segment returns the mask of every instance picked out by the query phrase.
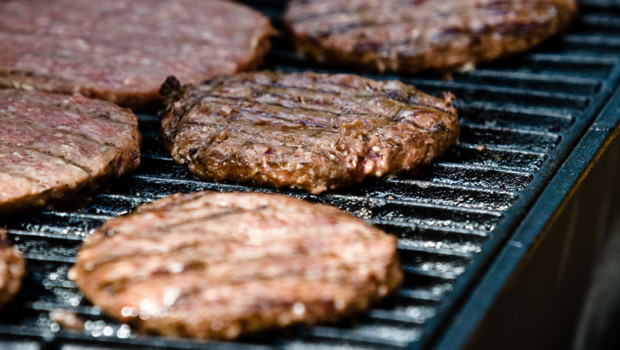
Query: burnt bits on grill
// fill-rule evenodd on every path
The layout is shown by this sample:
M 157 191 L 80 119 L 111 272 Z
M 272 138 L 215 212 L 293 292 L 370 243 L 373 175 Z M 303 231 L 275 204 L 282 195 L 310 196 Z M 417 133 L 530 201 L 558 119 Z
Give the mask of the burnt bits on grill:
M 253 193 L 229 193 L 199 192 L 190 194 L 177 194 L 140 207 L 131 215 L 110 220 L 88 237 L 80 248 L 75 266 L 68 273 L 88 299 L 108 314 L 145 332 L 165 335 L 214 339 L 232 339 L 245 334 L 299 324 L 334 322 L 345 316 L 360 312 L 398 287 L 403 277 L 398 260 L 395 238 L 334 207 L 314 204 L 281 195 Z
M 162 94 L 166 96 L 166 107 L 162 120 L 162 140 L 176 162 L 189 165 L 190 171 L 199 177 L 219 181 L 227 180 L 250 184 L 301 189 L 316 193 L 358 183 L 367 177 L 392 176 L 427 164 L 457 141 L 459 133 L 458 114 L 452 105 L 453 95 L 445 92 L 439 99 L 397 81 L 376 81 L 353 75 L 337 74 L 258 72 L 217 78 L 202 85 L 180 85 L 176 79 L 170 77 L 162 87 Z
M 86 96 L 109 100 L 123 106 L 139 109 L 151 108 L 162 101 L 157 91 L 167 75 L 174 74 L 185 81 L 197 83 L 221 74 L 230 74 L 258 67 L 269 49 L 269 36 L 275 32 L 266 17 L 256 11 L 232 1 L 154 0 L 116 0 L 94 1 L 49 0 L 45 1 L 0 1 L 0 86 L 68 93 L 78 92 Z
M 20 288 L 22 278 L 25 273 L 25 261 L 20 252 L 13 248 L 7 240 L 6 231 L 0 228 L 0 308 L 7 303 L 16 295 Z
M 425 0 L 293 0 L 288 7 L 284 17 L 298 52 L 321 62 L 338 65 L 353 66 L 363 70 L 379 71 L 412 72 L 428 69 L 444 71 L 471 67 L 477 63 L 487 61 L 532 48 L 557 33 L 566 29 L 578 10 L 574 0 L 443 0 L 439 1 Z
M 28 208 L 41 207 L 50 202 L 62 199 L 70 201 L 75 193 L 85 190 L 91 190 L 106 179 L 120 176 L 137 168 L 140 162 L 140 136 L 135 115 L 130 111 L 108 102 L 76 96 L 10 89 L 0 89 L 0 214 Z

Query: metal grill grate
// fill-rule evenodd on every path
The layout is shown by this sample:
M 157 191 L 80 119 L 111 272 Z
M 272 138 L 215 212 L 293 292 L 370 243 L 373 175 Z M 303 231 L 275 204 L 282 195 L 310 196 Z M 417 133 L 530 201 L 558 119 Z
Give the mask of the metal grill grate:
M 340 346 L 396 348 L 425 346 L 438 333 L 451 312 L 524 215 L 584 132 L 616 87 L 620 73 L 620 40 L 612 35 L 620 33 L 620 6 L 594 0 L 581 5 L 582 16 L 567 35 L 550 41 L 534 52 L 485 66 L 466 74 L 455 74 L 451 83 L 430 74 L 420 76 L 368 75 L 377 79 L 399 79 L 432 93 L 449 90 L 455 93 L 462 124 L 461 144 L 412 179 L 373 180 L 353 188 L 317 196 L 299 192 L 284 192 L 314 202 L 328 203 L 353 213 L 399 237 L 399 248 L 406 276 L 403 287 L 395 298 L 372 310 L 364 317 L 339 327 L 317 327 L 288 331 L 282 335 L 246 339 L 229 347 L 272 345 L 283 347 L 311 346 L 332 347 Z M 230 191 L 272 191 L 267 189 L 197 180 L 182 166 L 176 165 L 157 141 L 159 125 L 156 115 L 140 115 L 143 138 L 143 164 L 136 174 L 111 185 L 105 193 L 95 194 L 82 208 L 40 212 L 36 215 L 4 219 L 11 240 L 28 258 L 28 272 L 23 289 L 16 301 L 2 311 L 0 325 L 0 346 L 21 346 L 26 349 L 50 348 L 69 349 L 87 347 L 122 348 L 141 347 L 189 349 L 222 346 L 222 344 L 139 336 L 127 327 L 110 320 L 83 298 L 66 276 L 81 240 L 107 218 L 128 213 L 141 204 L 173 193 L 203 190 Z M 284 36 L 274 38 L 274 49 L 266 61 L 267 68 L 294 71 L 311 69 L 336 72 L 296 57 Z M 53 309 L 72 310 L 87 322 L 83 333 L 63 331 L 48 316 Z M 284 1 L 256 0 L 247 3 L 268 14 L 278 27 Z

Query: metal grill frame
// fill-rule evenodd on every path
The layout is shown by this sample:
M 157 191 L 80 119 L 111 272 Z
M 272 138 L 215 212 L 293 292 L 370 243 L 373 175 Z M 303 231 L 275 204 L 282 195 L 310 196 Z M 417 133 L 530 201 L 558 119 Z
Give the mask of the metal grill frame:
M 608 35 L 569 33 L 564 38 L 552 40 L 552 53 L 541 52 L 544 48 L 462 75 L 456 75 L 453 82 L 442 81 L 431 73 L 418 76 L 365 75 L 377 79 L 398 79 L 433 93 L 448 89 L 456 93 L 466 138 L 459 149 L 471 163 L 464 166 L 458 163 L 459 154 L 448 155 L 421 172 L 419 179 L 370 181 L 354 188 L 319 196 L 290 191 L 284 193 L 315 202 L 335 204 L 369 220 L 373 224 L 401 234 L 400 251 L 412 260 L 419 259 L 430 264 L 457 261 L 454 265 L 428 269 L 418 266 L 405 266 L 405 271 L 416 279 L 407 281 L 404 292 L 417 301 L 437 305 L 434 316 L 418 324 L 410 319 L 392 313 L 389 306 L 374 310 L 360 322 L 383 322 L 397 326 L 415 324 L 420 333 L 419 339 L 408 342 L 351 332 L 349 328 L 314 327 L 297 330 L 291 335 L 282 338 L 266 336 L 248 339 L 241 343 L 209 343 L 148 337 L 119 338 L 117 328 L 112 336 L 78 333 L 46 328 L 49 324 L 33 329 L 0 321 L 0 344 L 60 348 L 85 346 L 119 348 L 143 346 L 186 349 L 209 348 L 260 348 L 264 345 L 282 347 L 301 345 L 349 345 L 365 347 L 421 348 L 437 344 L 446 348 L 464 345 L 488 307 L 538 234 L 596 154 L 615 132 L 619 117 L 616 112 L 620 106 L 620 57 L 620 44 Z M 71 251 L 93 227 L 91 222 L 106 219 L 110 213 L 118 214 L 117 208 L 135 207 L 138 203 L 126 203 L 127 198 L 110 193 L 97 195 L 100 205 L 89 210 L 44 211 L 37 217 L 22 217 L 36 227 L 36 221 L 51 217 L 68 218 L 70 233 L 51 233 L 10 228 L 9 236 L 18 246 L 31 239 L 27 254 L 30 261 L 49 261 L 67 264 L 73 263 L 71 256 L 38 254 L 51 241 Z M 132 177 L 136 181 L 158 181 L 170 188 L 185 190 L 209 189 L 222 190 L 271 190 L 230 184 L 216 184 L 193 179 L 189 173 L 172 166 L 158 178 L 144 173 L 168 160 L 152 141 L 156 116 L 140 115 L 147 154 L 142 170 Z M 344 71 L 340 69 L 330 69 L 299 59 L 291 50 L 284 38 L 277 38 L 266 67 L 284 70 Z M 432 181 L 436 173 L 464 174 L 465 182 L 483 174 L 483 181 L 509 175 L 515 178 L 514 183 L 495 180 L 507 187 L 503 190 L 454 181 L 437 183 Z M 407 246 L 406 240 L 414 236 L 424 238 L 430 237 L 454 244 L 473 242 L 479 245 L 479 253 L 433 247 Z M 452 286 L 450 292 L 436 300 L 414 288 L 419 279 L 423 285 L 426 280 L 444 280 Z M 594 72 L 598 66 L 610 69 L 604 77 L 592 78 L 588 71 L 560 81 L 552 69 L 582 65 Z M 620 19 L 620 5 L 607 5 L 602 1 L 583 1 L 585 16 L 580 25 L 597 27 L 598 23 L 589 23 L 588 11 L 611 10 L 614 18 Z M 280 26 L 276 0 L 256 0 L 247 3 L 262 10 Z M 404 221 L 374 218 L 401 206 L 400 213 L 415 207 L 415 212 Z M 406 187 L 405 199 L 378 198 L 375 193 L 392 193 L 395 187 Z M 484 119 L 495 113 L 515 116 L 501 120 L 507 125 L 489 126 Z M 557 123 L 557 131 L 540 129 L 533 117 Z M 136 197 L 130 182 L 111 185 L 111 191 L 122 189 Z M 454 196 L 476 195 L 481 199 L 456 203 Z M 42 302 L 33 306 L 32 312 L 45 313 L 46 307 L 55 307 Z M 21 312 L 19 300 L 3 311 L 9 314 Z M 521 243 L 519 254 L 511 254 L 511 242 Z M 429 223 L 427 217 L 435 217 L 446 218 L 445 223 Z M 475 142 L 478 136 L 487 144 L 480 152 Z M 79 304 L 75 309 L 93 313 L 92 307 Z M 510 141 L 493 139 L 507 136 L 515 138 L 513 149 Z M 545 73 L 534 72 L 537 66 L 546 66 Z M 534 91 L 528 89 L 534 82 L 541 88 Z M 524 67 L 533 71 L 515 71 L 513 67 Z M 506 86 L 507 77 L 515 81 L 514 86 Z M 501 195 L 504 202 L 488 198 Z M 429 201 L 424 195 L 436 190 Z M 456 273 L 454 269 L 459 267 L 464 266 L 463 272 Z M 575 89 L 568 93 L 555 91 L 568 89 Z M 450 315 L 456 315 L 456 321 L 450 322 Z M 532 141 L 530 149 L 523 140 Z M 594 54 L 580 51 L 593 49 Z

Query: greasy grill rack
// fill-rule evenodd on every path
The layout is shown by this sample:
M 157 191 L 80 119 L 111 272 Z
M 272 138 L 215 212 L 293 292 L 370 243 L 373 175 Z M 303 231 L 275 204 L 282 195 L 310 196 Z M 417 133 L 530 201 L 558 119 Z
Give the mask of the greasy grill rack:
M 415 177 L 367 181 L 356 187 L 318 196 L 292 191 L 284 193 L 311 201 L 336 205 L 399 237 L 399 248 L 405 275 L 404 285 L 397 295 L 358 319 L 334 327 L 320 326 L 249 338 L 227 346 L 341 346 L 393 348 L 414 348 L 432 345 L 453 312 L 525 215 L 617 87 L 620 74 L 620 38 L 613 35 L 620 32 L 620 5 L 592 0 L 581 4 L 581 17 L 566 35 L 549 41 L 533 52 L 481 67 L 473 72 L 454 75 L 450 82 L 430 73 L 416 76 L 369 75 L 378 79 L 398 79 L 435 94 L 445 90 L 455 92 L 462 126 L 460 144 Z M 79 244 L 88 233 L 110 217 L 128 213 L 140 204 L 174 193 L 204 190 L 227 191 L 272 191 L 268 189 L 197 180 L 182 166 L 176 165 L 158 142 L 159 119 L 154 115 L 139 115 L 143 137 L 143 164 L 135 174 L 113 184 L 103 193 L 95 194 L 81 207 L 56 210 L 2 219 L 11 240 L 27 257 L 28 271 L 21 293 L 0 315 L 0 347 L 22 346 L 26 349 L 50 348 L 69 349 L 87 346 L 110 348 L 144 347 L 174 349 L 217 347 L 223 344 L 138 336 L 129 327 L 112 321 L 86 301 L 67 277 Z M 344 71 L 321 67 L 296 56 L 283 35 L 274 38 L 274 49 L 267 59 L 265 67 L 287 71 L 313 70 Z M 74 312 L 86 322 L 84 332 L 73 332 L 62 329 L 50 319 L 49 312 L 57 309 Z M 255 0 L 247 3 L 266 13 L 280 29 L 283 1 Z

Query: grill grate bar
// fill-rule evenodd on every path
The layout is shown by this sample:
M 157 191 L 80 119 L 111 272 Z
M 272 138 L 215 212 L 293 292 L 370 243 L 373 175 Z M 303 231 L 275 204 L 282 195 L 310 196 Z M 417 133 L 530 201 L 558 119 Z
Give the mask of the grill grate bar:
M 536 117 L 542 115 L 550 117 L 563 116 L 557 119 L 567 119 L 572 123 L 574 122 L 573 118 L 578 111 L 559 105 L 555 107 L 551 106 L 535 106 L 522 104 L 506 103 L 499 101 L 492 102 L 480 100 L 478 101 L 470 100 L 472 101 L 459 100 L 458 97 L 454 104 L 461 114 L 464 112 L 473 111 L 479 111 L 488 113 L 483 118 L 489 117 L 496 118 L 487 112 L 495 112 L 500 111 L 499 118 L 502 116 L 501 112 L 530 115 L 532 117 Z M 540 125 L 540 128 L 546 129 L 546 125 Z
M 450 163 L 472 168 L 480 167 L 484 167 L 491 170 L 506 171 L 512 170 L 529 172 L 533 173 L 540 169 L 548 158 L 546 154 L 532 153 L 516 150 L 508 150 L 487 145 L 482 150 L 478 149 L 478 145 L 471 145 L 463 144 L 458 146 L 456 152 L 444 156 L 442 164 Z
M 457 163 L 441 162 L 430 165 L 439 168 L 445 168 L 453 170 L 464 171 L 468 170 L 479 171 L 487 171 L 489 170 L 496 171 L 506 176 L 511 175 L 526 177 L 532 176 L 532 172 L 526 171 L 521 171 L 510 169 L 501 169 L 489 167 L 479 166 L 472 166 L 464 164 Z
M 405 251 L 411 253 L 417 253 L 428 254 L 443 258 L 449 257 L 450 258 L 461 258 L 465 260 L 469 260 L 473 258 L 472 254 L 451 250 L 436 248 L 424 247 L 414 246 L 406 244 L 401 243 L 401 239 L 398 244 L 398 250 Z
M 366 219 L 366 221 L 374 225 L 386 228 L 387 231 L 403 231 L 403 235 L 408 234 L 407 230 L 415 230 L 432 231 L 434 235 L 459 235 L 470 236 L 470 239 L 474 240 L 478 239 L 480 240 L 488 237 L 488 232 L 483 230 L 468 229 L 460 228 L 454 228 L 448 229 L 444 227 L 413 223 L 401 222 L 395 222 L 373 218 Z
M 491 85 L 496 84 L 504 86 L 508 84 L 514 85 L 516 83 L 519 88 L 532 87 L 540 89 L 550 89 L 563 91 L 565 90 L 573 93 L 577 92 L 589 95 L 596 92 L 600 89 L 600 81 L 589 77 L 569 76 L 564 77 L 562 81 L 558 81 L 558 76 L 544 72 L 503 71 L 503 70 L 488 68 L 480 68 L 464 74 L 455 74 L 454 77 L 456 78 L 487 85 Z
M 112 216 L 108 215 L 104 215 L 85 213 L 65 211 L 57 210 L 59 211 L 42 210 L 39 215 L 48 216 L 53 216 L 62 218 L 69 217 L 75 219 L 83 219 L 102 220 L 106 220 L 111 218 Z
M 556 53 L 538 53 L 534 52 L 534 53 L 529 54 L 526 60 L 530 60 L 533 63 L 545 62 L 558 63 L 562 62 L 577 66 L 580 65 L 585 65 L 602 66 L 611 71 L 617 63 L 616 59 L 609 57 L 583 55 L 569 52 L 560 54 Z
M 618 33 L 620 30 L 620 20 L 616 17 L 609 15 L 597 13 L 596 15 L 592 14 L 585 15 L 580 18 L 580 24 L 585 27 L 594 29 L 596 27 L 597 32 L 601 32 L 612 35 Z
M 500 190 L 512 190 L 516 191 L 524 189 L 533 179 L 533 173 L 509 169 L 486 168 L 482 166 L 474 166 L 452 163 L 443 162 L 441 163 L 436 163 L 421 173 L 418 178 L 421 180 L 428 180 L 434 183 L 451 184 L 455 184 L 460 186 L 475 187 L 477 186 L 482 188 Z
M 153 152 L 148 150 L 144 150 L 141 156 L 142 156 L 143 161 L 145 159 L 167 162 L 173 161 L 171 157 Z
M 339 342 L 346 341 L 346 344 L 354 346 L 368 346 L 375 347 L 379 346 L 383 347 L 402 348 L 406 348 L 412 340 L 415 340 L 419 335 L 415 331 L 415 329 L 408 329 L 409 337 L 406 341 L 402 341 L 392 340 L 388 338 L 380 338 L 376 333 L 372 336 L 368 334 L 361 334 L 357 332 L 341 329 L 321 327 L 314 327 L 307 330 L 305 339 L 307 337 L 318 340 L 328 340 L 331 342 Z
M 548 151 L 553 149 L 557 146 L 561 139 L 560 135 L 555 133 L 517 129 L 500 128 L 475 126 L 466 125 L 461 128 L 460 142 L 468 144 L 490 144 L 494 147 L 508 147 L 511 149 L 520 149 L 520 150 L 539 153 Z
M 150 200 L 144 198 L 139 196 L 125 194 L 111 193 L 100 193 L 95 195 L 95 198 L 115 199 L 116 200 L 124 200 L 136 202 L 150 202 Z
M 9 223 L 6 227 L 9 231 L 14 230 L 32 232 L 40 232 L 42 236 L 53 238 L 64 239 L 64 237 L 78 237 L 83 238 L 93 229 L 102 223 L 83 223 L 83 226 L 73 226 L 69 229 L 67 229 L 67 223 L 56 222 L 41 222 L 34 225 L 26 224 L 28 225 L 13 224 Z M 70 240 L 75 240 L 71 238 L 67 238 Z
M 508 66 L 503 63 L 496 63 L 492 66 L 512 71 L 542 73 L 556 75 L 560 81 L 565 77 L 593 77 L 600 78 L 601 84 L 605 85 L 605 80 L 612 72 L 614 68 L 615 62 L 613 58 L 604 56 L 590 56 L 573 52 L 562 55 L 550 52 L 548 53 L 535 53 L 529 54 L 522 60 Z
M 435 189 L 444 189 L 482 193 L 492 195 L 504 196 L 509 197 L 518 195 L 515 191 L 509 191 L 501 189 L 494 189 L 472 186 L 468 186 L 457 184 L 436 183 L 417 179 L 394 178 L 384 180 L 387 183 L 402 186 L 409 186 L 413 185 L 426 189 L 432 188 Z
M 515 154 L 527 156 L 540 157 L 545 157 L 546 154 L 543 152 L 527 150 L 528 149 L 520 149 L 513 147 L 507 147 L 506 145 L 496 144 L 489 144 L 484 146 L 484 150 L 490 150 L 501 151 L 510 154 Z M 457 147 L 468 149 L 473 149 L 478 150 L 479 143 L 475 143 L 465 142 L 461 141 Z
M 597 88 L 600 84 L 600 80 L 589 77 L 575 76 L 568 75 L 559 82 L 557 74 L 552 74 L 542 71 L 505 71 L 500 69 L 489 67 L 485 67 L 476 69 L 466 73 L 456 73 L 452 77 L 463 79 L 463 83 L 468 82 L 473 85 L 492 85 L 497 82 L 504 87 L 508 82 L 515 83 L 515 80 L 533 84 L 543 84 L 547 83 L 552 84 L 556 88 L 553 90 L 566 90 L 570 93 L 574 93 L 575 89 L 585 85 L 589 94 L 596 92 Z
M 70 306 L 71 311 L 76 313 L 82 316 L 89 316 L 93 317 L 103 315 L 100 309 L 96 307 L 92 306 L 80 306 L 66 305 L 57 303 L 36 301 L 37 302 L 26 302 L 22 304 L 24 308 L 29 309 L 33 311 L 45 311 L 47 312 L 57 310 L 63 310 Z
M 541 118 L 558 120 L 559 121 L 572 124 L 575 118 L 572 113 L 566 113 L 563 109 L 536 107 L 521 105 L 505 105 L 482 103 L 473 102 L 467 103 L 457 101 L 460 115 L 464 113 L 473 112 L 477 113 L 484 112 L 492 112 L 494 118 L 501 118 L 506 115 L 513 114 L 517 114 L 519 119 L 532 118 Z M 547 128 L 547 123 L 545 123 L 540 127 Z M 484 118 L 489 117 L 489 115 L 485 113 Z
M 22 236 L 42 238 L 55 239 L 73 241 L 82 241 L 83 237 L 76 236 L 65 234 L 44 233 L 39 231 L 32 231 L 13 229 L 9 229 L 7 230 L 9 237 L 14 236 Z
M 406 324 L 423 325 L 425 320 L 409 317 L 405 315 L 400 314 L 396 312 L 392 312 L 383 310 L 371 310 L 367 317 L 372 320 L 376 320 L 401 323 Z
M 501 211 L 472 208 L 462 208 L 462 207 L 430 203 L 417 203 L 410 201 L 380 198 L 380 199 L 357 196 L 334 194 L 327 194 L 321 197 L 312 196 L 307 199 L 311 201 L 320 201 L 335 202 L 343 200 L 346 200 L 359 203 L 373 207 L 382 207 L 388 205 L 400 205 L 406 207 L 410 207 L 422 209 L 439 210 L 448 210 L 464 214 L 473 214 L 493 216 L 496 217 L 501 216 Z
M 614 39 L 610 42 L 598 41 L 598 35 L 574 35 L 562 39 L 557 45 L 562 47 L 562 49 L 579 55 L 588 56 L 600 56 L 612 58 L 617 57 L 618 53 L 620 53 L 620 46 Z
M 486 128 L 505 128 L 509 130 L 517 129 L 546 132 L 562 132 L 570 128 L 574 124 L 575 120 L 571 112 L 559 115 L 549 115 L 540 110 L 538 114 L 521 112 L 518 108 L 499 109 L 486 105 L 481 105 L 475 106 L 462 106 L 458 113 L 463 126 Z
M 620 38 L 615 37 L 602 34 L 568 34 L 563 37 L 563 41 L 573 44 L 585 44 L 605 48 L 610 47 L 612 51 L 620 48 Z
M 75 258 L 73 257 L 56 256 L 52 256 L 37 254 L 27 253 L 23 253 L 24 257 L 28 260 L 32 260 L 46 262 L 62 263 L 69 264 L 74 264 L 75 262 Z
M 188 178 L 184 179 L 179 179 L 171 178 L 163 176 L 159 176 L 155 174 L 135 174 L 134 177 L 139 179 L 156 182 L 163 181 L 175 184 L 190 184 L 198 186 L 205 186 L 217 187 L 218 190 L 240 191 L 247 190 L 247 187 L 243 186 L 224 183 L 217 183 L 217 184 L 195 179 Z
M 468 120 L 466 124 L 461 125 L 461 137 L 471 137 L 473 133 L 482 137 L 487 137 L 499 134 L 502 134 L 493 140 L 493 143 L 506 142 L 502 138 L 503 135 L 507 135 L 513 141 L 518 141 L 517 138 L 521 137 L 530 138 L 532 143 L 542 142 L 552 144 L 544 147 L 555 147 L 561 139 L 561 133 L 554 130 L 546 130 L 524 129 L 522 124 L 520 128 L 514 125 L 504 126 L 500 126 L 495 123 L 486 125 L 482 125 Z M 527 150 L 532 147 L 536 147 L 541 145 L 532 145 L 525 141 L 521 141 L 521 144 L 518 144 L 519 147 Z M 465 115 L 460 115 L 461 119 L 468 118 L 467 111 L 465 111 Z M 544 117 L 538 116 L 537 118 L 541 119 Z
M 503 211 L 517 199 L 517 195 L 507 191 L 492 190 L 456 185 L 444 184 L 420 181 L 397 181 L 399 182 L 381 183 L 368 183 L 363 186 L 356 189 L 352 189 L 350 195 L 357 197 L 392 200 L 410 201 L 416 203 L 434 203 L 446 205 L 452 207 L 461 207 L 473 209 L 485 209 L 493 211 Z M 394 189 L 395 185 L 400 187 Z
M 530 104 L 530 101 L 542 103 L 544 105 L 548 104 L 557 105 L 557 101 L 570 102 L 570 107 L 576 109 L 581 109 L 586 107 L 589 102 L 589 97 L 571 93 L 561 92 L 538 91 L 527 88 L 490 86 L 487 84 L 479 84 L 464 82 L 445 82 L 412 78 L 405 80 L 425 91 L 435 91 L 439 89 L 452 91 L 459 99 L 473 99 L 477 100 L 484 99 L 488 96 L 493 102 L 506 100 L 508 96 L 514 97 L 521 103 Z
M 592 29 L 596 28 L 597 32 L 598 31 L 604 30 L 606 27 L 611 26 L 620 28 L 620 19 L 617 15 L 601 12 L 596 10 L 592 10 L 592 12 L 580 15 L 579 22 L 582 23 L 588 23 L 592 25 Z
M 430 254 L 436 251 L 447 252 L 453 252 L 460 256 L 467 255 L 473 260 L 476 254 L 481 252 L 483 246 L 482 242 L 477 242 L 476 238 L 472 239 L 469 237 L 462 238 L 462 237 L 451 238 L 447 236 L 433 236 L 430 233 L 414 235 L 410 238 L 400 238 L 398 241 L 398 249 L 402 251 L 406 251 L 409 249 L 415 249 L 419 248 L 428 249 Z
M 398 298 L 405 299 L 417 302 L 430 303 L 439 303 L 441 300 L 441 296 L 427 291 L 403 288 L 398 292 Z
M 408 265 L 403 265 L 402 267 L 405 274 L 410 275 L 416 275 L 421 276 L 428 277 L 442 281 L 452 281 L 456 279 L 459 274 L 451 272 L 443 271 L 436 271 L 430 270 Z

